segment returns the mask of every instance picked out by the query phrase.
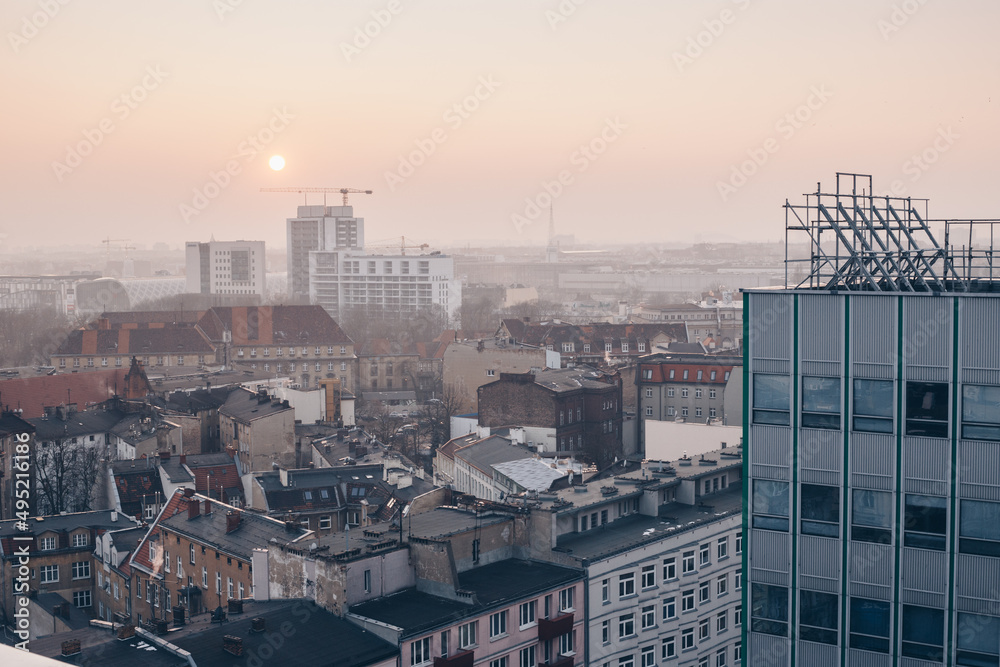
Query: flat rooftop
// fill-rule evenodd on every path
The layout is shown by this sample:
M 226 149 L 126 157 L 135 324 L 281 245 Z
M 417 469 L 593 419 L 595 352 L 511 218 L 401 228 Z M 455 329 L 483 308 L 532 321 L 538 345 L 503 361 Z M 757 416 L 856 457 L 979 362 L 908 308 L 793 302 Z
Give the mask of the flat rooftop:
M 399 593 L 351 607 L 350 613 L 379 621 L 401 629 L 403 636 L 413 636 L 467 617 L 479 615 L 493 608 L 503 606 L 582 579 L 583 573 L 577 570 L 538 561 L 508 559 L 470 570 L 459 575 L 459 588 L 474 593 L 474 603 L 468 604 L 408 589 Z
M 662 506 L 658 516 L 635 515 L 617 520 L 588 531 L 563 535 L 559 538 L 556 551 L 563 552 L 582 560 L 600 560 L 670 536 L 678 534 L 726 517 L 740 515 L 742 511 L 742 482 L 736 482 L 729 485 L 726 490 L 703 497 L 703 503 L 693 506 L 675 502 Z

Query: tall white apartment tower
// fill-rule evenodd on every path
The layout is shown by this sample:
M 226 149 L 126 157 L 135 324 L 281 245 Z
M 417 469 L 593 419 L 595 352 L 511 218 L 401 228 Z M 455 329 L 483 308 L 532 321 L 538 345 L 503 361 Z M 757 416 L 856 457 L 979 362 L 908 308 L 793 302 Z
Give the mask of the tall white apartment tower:
M 290 297 L 294 300 L 308 301 L 309 296 L 309 253 L 313 251 L 359 250 L 364 248 L 364 219 L 354 217 L 352 206 L 341 206 L 307 205 L 298 207 L 297 217 L 287 219 L 288 279 Z
M 809 251 L 803 260 L 787 259 L 785 288 L 745 290 L 745 499 L 744 605 L 748 612 L 744 643 L 750 665 L 831 665 L 875 667 L 983 666 L 1000 664 L 1000 354 L 996 333 L 1000 322 L 1000 276 L 990 245 L 995 221 L 929 219 L 926 200 L 873 196 L 871 176 L 838 173 L 836 191 L 808 193 L 805 204 L 785 204 L 788 238 Z
M 266 294 L 266 278 L 265 242 L 261 241 L 235 241 L 223 242 L 212 240 L 206 243 L 186 242 L 186 293 L 193 294 L 220 295 L 256 295 L 262 297 Z

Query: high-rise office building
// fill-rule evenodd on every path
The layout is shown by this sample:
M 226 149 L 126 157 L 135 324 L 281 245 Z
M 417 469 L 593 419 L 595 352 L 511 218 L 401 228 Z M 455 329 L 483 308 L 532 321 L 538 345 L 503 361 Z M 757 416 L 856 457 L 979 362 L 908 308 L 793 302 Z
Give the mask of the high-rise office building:
M 745 553 L 748 665 L 840 665 L 867 666 L 1000 665 L 1000 401 L 1000 351 L 995 332 L 1000 320 L 1000 276 L 993 264 L 991 221 L 930 220 L 926 200 L 872 196 L 871 177 L 838 173 L 836 192 L 807 194 L 805 205 L 785 205 L 789 240 L 808 242 L 808 257 L 787 262 L 786 287 L 745 291 L 745 523 L 748 545 Z

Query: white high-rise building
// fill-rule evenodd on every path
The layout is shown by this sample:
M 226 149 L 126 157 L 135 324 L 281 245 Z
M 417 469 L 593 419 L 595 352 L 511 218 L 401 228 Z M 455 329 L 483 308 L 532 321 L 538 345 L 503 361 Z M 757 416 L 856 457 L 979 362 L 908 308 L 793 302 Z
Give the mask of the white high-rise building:
M 395 255 L 372 254 L 365 246 L 364 218 L 354 217 L 353 206 L 299 206 L 296 218 L 287 219 L 289 292 L 291 298 L 323 306 L 334 318 L 341 318 L 345 309 L 362 308 L 373 313 L 403 317 L 437 307 L 443 310 L 451 321 L 456 319 L 461 302 L 461 283 L 454 278 L 454 258 L 435 252 L 412 255 L 399 254 Z
M 221 295 L 257 295 L 263 297 L 266 291 L 265 262 L 265 245 L 263 241 L 217 241 L 213 239 L 207 243 L 191 242 L 186 243 L 186 293 Z

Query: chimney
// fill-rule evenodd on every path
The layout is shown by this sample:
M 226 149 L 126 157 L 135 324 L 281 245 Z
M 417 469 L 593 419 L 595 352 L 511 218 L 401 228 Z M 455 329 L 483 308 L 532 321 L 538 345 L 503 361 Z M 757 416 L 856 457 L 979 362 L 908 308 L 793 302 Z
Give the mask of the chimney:
M 181 454 L 180 457 L 180 462 L 182 465 L 186 464 L 187 460 L 186 454 Z
M 196 498 L 188 502 L 188 519 L 190 520 L 196 518 L 200 515 L 200 503 Z
M 190 488 L 184 488 L 183 490 L 183 494 L 185 498 L 190 498 L 194 495 L 195 491 L 194 489 Z
M 206 498 L 204 500 L 204 508 L 203 513 L 207 515 L 212 514 L 212 504 L 210 499 Z
M 169 461 L 171 457 L 171 453 L 168 451 L 160 451 L 159 453 L 159 457 L 161 462 Z
M 223 650 L 231 655 L 239 657 L 243 655 L 243 641 L 241 637 L 230 635 L 224 635 L 223 640 Z
M 233 510 L 227 513 L 226 518 L 226 532 L 227 534 L 232 532 L 239 528 L 241 521 L 241 512 Z

